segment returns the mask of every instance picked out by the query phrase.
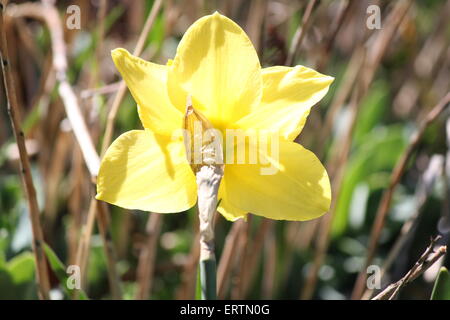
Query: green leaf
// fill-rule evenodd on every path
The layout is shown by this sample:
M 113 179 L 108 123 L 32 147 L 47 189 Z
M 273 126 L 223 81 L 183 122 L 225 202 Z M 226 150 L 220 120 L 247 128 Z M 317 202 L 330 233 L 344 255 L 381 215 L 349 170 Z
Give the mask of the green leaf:
M 354 192 L 358 185 L 365 183 L 370 186 L 371 177 L 380 173 L 387 171 L 391 171 L 406 145 L 406 140 L 402 126 L 392 125 L 391 126 L 378 128 L 365 135 L 364 139 L 365 143 L 354 151 L 345 170 L 344 176 L 340 193 L 336 208 L 336 216 L 333 223 L 333 235 L 336 236 L 343 234 L 347 229 L 349 221 L 349 216 L 351 204 L 354 194 Z M 377 188 L 385 186 L 377 186 Z M 389 182 L 385 181 L 386 185 Z
M 377 80 L 373 85 L 367 97 L 363 100 L 353 134 L 353 140 L 355 144 L 359 146 L 365 143 L 366 135 L 370 133 L 374 128 L 382 122 L 386 112 L 386 108 L 389 104 L 389 87 L 387 83 L 381 80 Z
M 431 300 L 450 300 L 450 275 L 448 271 L 444 266 L 440 270 L 435 282 L 431 296 Z
M 202 300 L 201 285 L 200 271 L 198 267 L 197 274 L 196 288 L 195 295 L 195 300 Z
M 8 262 L 8 268 L 12 278 L 12 281 L 17 284 L 26 283 L 34 280 L 34 271 L 35 267 L 34 258 L 30 252 L 26 252 L 15 257 Z
M 37 299 L 35 279 L 35 266 L 33 254 L 30 252 L 25 252 L 16 256 L 7 263 L 0 267 L 0 299 Z
M 70 297 L 74 296 L 74 289 L 67 288 L 68 280 L 68 275 L 66 271 L 67 269 L 65 266 L 55 253 L 51 248 L 51 247 L 44 243 L 44 250 L 52 270 L 55 274 L 64 290 L 67 296 Z M 87 300 L 88 298 L 84 291 L 81 288 L 78 292 L 78 299 L 83 300 Z

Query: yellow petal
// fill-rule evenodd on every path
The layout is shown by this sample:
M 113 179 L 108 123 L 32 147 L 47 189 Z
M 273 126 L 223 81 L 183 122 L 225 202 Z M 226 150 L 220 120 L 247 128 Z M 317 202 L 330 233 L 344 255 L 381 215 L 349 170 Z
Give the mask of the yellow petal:
M 226 198 L 230 204 L 244 211 L 276 220 L 287 220 L 302 221 L 317 218 L 329 210 L 331 195 L 330 183 L 326 170 L 314 154 L 296 143 L 280 139 L 279 146 L 279 160 L 266 156 L 266 161 L 270 161 L 279 170 L 273 170 L 271 175 L 261 175 L 261 168 L 269 166 L 261 164 L 238 164 L 226 165 L 224 178 L 226 185 Z
M 102 160 L 97 181 L 97 194 L 96 198 L 124 208 L 163 213 L 181 212 L 190 208 L 196 203 L 196 186 L 195 177 L 186 159 L 185 148 L 182 139 L 174 140 L 167 136 L 157 135 L 148 130 L 134 130 L 125 133 L 118 137 L 108 149 Z
M 261 69 L 257 54 L 250 40 L 242 29 L 230 19 L 216 12 L 212 15 L 206 16 L 198 20 L 187 30 L 178 47 L 175 59 L 169 69 L 168 76 L 168 87 L 170 99 L 177 108 L 184 111 L 187 93 L 191 95 L 194 107 L 207 117 L 211 121 L 215 128 L 222 129 L 247 114 L 258 105 L 261 97 L 262 87 Z
M 116 66 L 126 83 L 131 93 L 138 105 L 138 109 L 139 115 L 144 127 L 152 130 L 160 134 L 171 135 L 173 131 L 181 127 L 183 114 L 178 109 L 174 108 L 168 97 L 167 90 L 167 66 L 151 63 L 132 55 L 125 49 L 120 48 L 112 51 L 112 57 Z
M 237 126 L 243 128 L 264 129 L 278 131 L 281 136 L 286 139 L 292 141 L 299 135 L 304 126 L 311 107 L 323 98 L 328 90 L 334 78 L 323 75 L 311 69 L 302 66 L 288 67 L 277 66 L 263 69 L 263 94 L 260 106 L 254 112 L 238 121 Z
M 231 221 L 235 221 L 241 218 L 246 218 L 247 214 L 247 212 L 240 209 L 234 206 L 228 201 L 227 197 L 226 184 L 224 178 L 221 182 L 219 190 L 218 199 L 220 199 L 220 201 L 219 205 L 217 209 L 227 220 Z

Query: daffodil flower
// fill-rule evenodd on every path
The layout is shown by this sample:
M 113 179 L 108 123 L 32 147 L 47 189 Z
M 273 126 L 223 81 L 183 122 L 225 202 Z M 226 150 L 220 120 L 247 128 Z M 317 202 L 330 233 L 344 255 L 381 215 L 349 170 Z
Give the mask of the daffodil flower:
M 199 19 L 187 30 L 177 49 L 175 58 L 164 65 L 151 63 L 134 56 L 124 49 L 112 50 L 112 58 L 138 105 L 137 109 L 144 130 L 132 130 L 121 135 L 112 143 L 102 160 L 97 181 L 97 199 L 125 208 L 162 213 L 182 212 L 194 206 L 197 200 L 196 178 L 186 157 L 186 148 L 182 137 L 174 139 L 173 132 L 182 128 L 186 109 L 186 100 L 188 96 L 192 97 L 193 107 L 207 119 L 213 127 L 224 133 L 227 128 L 250 130 L 267 130 L 278 133 L 279 153 L 277 161 L 278 172 L 271 175 L 261 175 L 261 164 L 226 164 L 218 195 L 220 202 L 218 210 L 226 219 L 233 220 L 244 217 L 249 213 L 279 220 L 307 220 L 319 217 L 329 209 L 331 195 L 329 178 L 324 167 L 313 153 L 293 141 L 302 131 L 311 108 L 326 94 L 333 78 L 303 66 L 288 67 L 280 66 L 261 68 L 257 53 L 244 31 L 233 21 L 217 12 Z

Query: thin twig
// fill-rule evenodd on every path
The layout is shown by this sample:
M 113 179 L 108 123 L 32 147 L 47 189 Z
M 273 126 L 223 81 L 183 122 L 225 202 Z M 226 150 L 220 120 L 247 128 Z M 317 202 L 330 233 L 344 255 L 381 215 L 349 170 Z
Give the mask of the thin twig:
M 327 163 L 333 183 L 332 190 L 333 195 L 331 204 L 329 214 L 323 217 L 318 235 L 318 248 L 315 254 L 314 263 L 308 276 L 307 281 L 301 295 L 305 299 L 311 298 L 316 287 L 318 272 L 326 256 L 329 244 L 331 228 L 335 217 L 336 202 L 339 197 L 345 168 L 349 155 L 352 139 L 352 134 L 357 118 L 360 104 L 366 95 L 374 78 L 376 69 L 387 50 L 388 45 L 396 33 L 399 25 L 403 20 L 407 13 L 412 2 L 410 0 L 398 1 L 387 19 L 386 27 L 375 34 L 375 41 L 370 49 L 366 47 L 362 49 L 362 66 L 366 72 L 359 73 L 360 79 L 354 88 L 351 100 L 351 116 L 349 128 L 340 143 L 343 146 Z M 369 45 L 370 37 L 365 44 Z M 370 34 L 366 34 L 364 38 Z
M 288 55 L 286 62 L 286 65 L 290 66 L 294 64 L 295 57 L 301 45 L 303 39 L 308 30 L 311 23 L 310 18 L 313 9 L 316 2 L 316 0 L 310 0 L 305 10 L 301 24 L 298 27 L 295 33 L 289 50 Z
M 86 89 L 81 91 L 80 95 L 81 99 L 88 99 L 97 95 L 104 95 L 111 94 L 117 91 L 120 87 L 121 81 L 118 81 L 98 88 Z
M 396 165 L 392 174 L 389 186 L 384 192 L 377 211 L 369 242 L 368 251 L 364 267 L 361 271 L 356 282 L 352 296 L 355 299 L 359 299 L 363 293 L 367 276 L 366 269 L 371 263 L 375 255 L 375 252 L 378 246 L 378 242 L 384 225 L 394 192 L 407 166 L 409 160 L 414 153 L 426 130 L 432 122 L 433 123 L 441 113 L 442 114 L 450 102 L 450 91 L 432 109 L 423 120 L 412 137 L 409 144 Z
M 87 216 L 87 220 L 84 224 L 81 229 L 81 234 L 77 250 L 76 257 L 76 263 L 80 268 L 82 287 L 84 287 L 86 276 L 86 272 L 85 272 L 87 264 L 87 254 L 89 250 L 90 246 L 91 236 L 92 232 L 91 232 L 94 226 L 97 208 L 99 201 L 91 201 Z
M 330 106 L 327 111 L 322 129 L 319 134 L 319 139 L 318 148 L 316 152 L 319 158 L 323 158 L 325 150 L 326 141 L 329 137 L 337 116 L 351 92 L 362 68 L 364 63 L 365 53 L 363 46 L 358 46 L 353 52 L 343 78 L 342 83 L 338 91 L 334 97 Z
M 446 132 L 447 152 L 445 157 L 445 161 L 443 166 L 442 175 L 444 183 L 444 195 L 444 200 L 442 205 L 441 216 L 438 223 L 438 229 L 441 233 L 446 234 L 450 233 L 450 116 L 446 122 Z
M 325 40 L 325 45 L 323 46 L 323 50 L 318 62 L 317 61 L 316 67 L 318 71 L 324 70 L 326 66 L 330 59 L 331 50 L 339 32 L 344 24 L 344 21 L 349 17 L 357 2 L 351 0 L 347 0 L 347 2 L 342 2 L 341 5 L 343 7 L 339 12 L 332 26 L 332 30 Z
M 242 259 L 241 270 L 239 277 L 240 285 L 239 296 L 242 300 L 246 297 L 249 290 L 255 279 L 257 274 L 257 273 L 253 271 L 257 269 L 257 265 L 261 258 L 264 240 L 276 223 L 272 220 L 262 218 L 262 220 L 253 241 L 249 241 L 249 235 L 246 235 L 246 241 L 248 246 Z M 250 226 L 248 226 L 247 233 L 251 230 L 248 230 Z
M 195 299 L 195 292 L 197 268 L 200 254 L 200 247 L 198 227 L 198 220 L 195 221 L 194 227 L 197 232 L 193 238 L 191 249 L 189 254 L 188 259 L 184 266 L 181 276 L 181 284 L 178 289 L 176 295 L 178 300 Z
M 220 259 L 217 270 L 217 279 L 218 297 L 222 299 L 225 298 L 227 287 L 231 273 L 231 269 L 236 261 L 236 259 L 241 253 L 238 249 L 238 242 L 239 236 L 242 230 L 245 229 L 245 221 L 241 219 L 233 223 L 230 231 L 229 231 L 225 240 L 225 244 Z
M 97 45 L 95 50 L 96 62 L 96 68 L 94 68 L 94 74 L 92 77 L 93 82 L 96 86 L 98 79 L 102 57 L 103 47 L 105 32 L 105 18 L 107 10 L 107 0 L 100 0 L 99 7 L 97 14 L 98 21 L 99 21 L 97 29 Z
M 396 298 L 400 290 L 405 286 L 417 278 L 422 274 L 438 260 L 446 253 L 447 246 L 441 246 L 435 251 L 433 250 L 435 243 L 439 240 L 440 236 L 435 237 L 437 238 L 432 239 L 429 245 L 425 251 L 412 268 L 408 271 L 406 275 L 398 281 L 390 285 L 380 293 L 371 300 L 392 300 Z
M 53 58 L 53 67 L 56 73 L 56 77 L 59 82 L 58 92 L 62 100 L 69 121 L 83 155 L 84 161 L 90 173 L 91 177 L 94 182 L 98 172 L 100 161 L 87 127 L 74 91 L 67 79 L 67 66 L 68 66 L 66 49 L 62 24 L 58 11 L 52 3 L 44 0 L 42 4 L 36 3 L 27 3 L 14 6 L 8 13 L 13 16 L 23 16 L 32 17 L 43 21 L 47 24 L 51 38 Z M 110 281 L 114 279 L 118 279 L 115 261 L 113 262 L 114 253 L 111 239 L 106 225 L 99 225 L 109 219 L 100 217 L 98 221 L 100 230 L 105 230 L 102 233 L 105 252 L 108 264 L 108 274 Z M 89 249 L 90 233 L 88 237 L 88 232 L 92 232 L 93 224 L 88 224 L 84 231 L 86 238 L 80 241 L 80 246 L 88 252 L 81 252 L 78 250 L 77 256 L 83 260 L 77 260 L 81 267 L 86 266 Z M 89 211 L 94 217 L 88 216 L 88 221 L 95 219 L 98 207 L 94 202 L 98 201 L 92 198 Z M 110 286 L 113 294 L 113 298 L 119 299 L 120 295 L 118 291 L 119 284 L 111 281 Z M 104 208 L 104 215 L 109 215 L 107 208 Z
M 137 270 L 137 274 L 138 290 L 136 294 L 136 299 L 142 300 L 147 299 L 150 294 L 151 289 L 153 284 L 153 277 L 154 273 L 156 252 L 157 242 L 161 227 L 163 215 L 155 213 L 151 213 L 149 216 L 146 228 L 147 234 L 147 240 L 145 244 L 140 253 L 138 265 Z
M 245 298 L 245 282 L 246 272 L 248 271 L 249 263 L 253 259 L 255 255 L 259 255 L 262 248 L 262 244 L 257 250 L 253 250 L 251 239 L 251 231 L 254 219 L 253 215 L 248 215 L 246 218 L 246 222 L 243 227 L 240 231 L 238 236 L 236 240 L 237 242 L 237 247 L 235 261 L 232 272 L 230 298 L 234 300 L 239 300 Z M 258 235 L 261 230 L 261 225 L 259 225 Z
M 31 168 L 26 148 L 24 134 L 21 127 L 21 123 L 18 114 L 19 107 L 17 101 L 14 82 L 9 61 L 6 33 L 6 29 L 4 23 L 4 10 L 7 4 L 6 0 L 0 2 L 0 24 L 1 36 L 0 55 L 5 89 L 7 101 L 8 112 L 14 133 L 16 139 L 20 157 L 21 171 L 22 180 L 25 187 L 27 198 L 33 238 L 32 246 L 35 258 L 37 272 L 36 273 L 40 299 L 49 299 L 50 285 L 47 270 L 47 264 L 43 248 L 44 240 L 39 218 L 39 209 L 32 177 L 31 172 Z
M 414 213 L 403 225 L 398 237 L 387 256 L 380 272 L 381 278 L 386 273 L 400 253 L 404 246 L 411 237 L 419 222 L 419 218 L 423 212 L 423 208 L 429 195 L 432 191 L 433 187 L 441 172 L 445 162 L 442 155 L 433 155 L 430 160 L 427 168 L 423 174 L 417 185 L 416 192 L 416 199 L 417 206 Z M 364 300 L 370 299 L 374 289 L 367 289 L 362 298 Z
M 44 21 L 47 25 L 50 33 L 52 44 L 53 66 L 56 73 L 56 77 L 59 82 L 58 92 L 62 100 L 68 118 L 85 160 L 85 163 L 93 179 L 97 176 L 100 161 L 83 117 L 80 107 L 73 89 L 67 79 L 67 58 L 62 23 L 56 8 L 47 2 L 43 4 L 37 3 L 25 3 L 8 8 L 8 14 L 12 16 L 29 17 Z
M 261 1 L 256 0 L 251 2 L 247 19 L 246 31 L 254 46 L 259 55 L 262 53 L 262 32 L 265 19 L 266 15 L 268 1 L 265 0 Z
M 112 298 L 117 300 L 122 298 L 121 292 L 120 279 L 117 271 L 116 264 L 117 259 L 112 238 L 110 231 L 110 215 L 107 206 L 105 202 L 98 202 L 98 210 L 97 221 L 99 230 L 102 237 L 106 259 L 108 267 L 107 269 Z
M 262 291 L 262 295 L 263 299 L 272 299 L 276 288 L 277 262 L 277 248 L 276 244 L 275 231 L 273 227 L 267 236 L 264 241 L 264 255 L 263 274 Z

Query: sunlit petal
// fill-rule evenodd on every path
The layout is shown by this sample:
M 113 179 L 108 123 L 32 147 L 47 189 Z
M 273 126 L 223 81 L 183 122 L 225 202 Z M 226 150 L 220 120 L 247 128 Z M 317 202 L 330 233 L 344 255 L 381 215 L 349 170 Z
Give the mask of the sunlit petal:
M 228 220 L 231 221 L 235 221 L 241 218 L 245 218 L 247 214 L 247 212 L 238 208 L 234 206 L 228 201 L 227 196 L 226 184 L 225 179 L 222 179 L 219 190 L 218 199 L 220 199 L 220 202 L 217 210 Z
M 213 124 L 217 128 L 224 128 L 247 114 L 254 108 L 258 106 L 261 97 L 262 87 L 261 70 L 257 54 L 251 42 L 243 30 L 233 21 L 222 15 L 217 13 L 204 17 L 195 22 L 186 32 L 178 47 L 175 59 L 169 69 L 168 82 L 169 95 L 174 105 L 181 110 L 185 109 L 186 94 L 191 94 L 195 108 L 203 113 Z
M 331 197 L 330 183 L 326 170 L 314 154 L 300 145 L 293 142 L 287 141 L 281 139 L 279 143 L 279 160 L 276 159 L 276 155 L 266 156 L 266 160 L 271 164 L 239 164 L 227 165 L 224 178 L 226 185 L 226 198 L 230 204 L 244 211 L 276 220 L 307 220 L 317 218 L 326 212 L 329 208 Z M 269 169 L 263 175 L 261 169 L 263 168 Z M 272 170 L 268 168 L 273 165 Z
M 196 203 L 196 186 L 195 177 L 187 161 L 183 141 L 179 140 L 174 141 L 169 137 L 155 134 L 148 130 L 134 130 L 125 133 L 115 140 L 106 153 L 102 161 L 97 181 L 97 194 L 96 198 L 124 208 L 163 213 L 180 212 L 190 208 Z
M 313 106 L 324 97 L 328 90 L 334 78 L 323 75 L 311 69 L 302 66 L 290 67 L 277 66 L 263 69 L 263 94 L 260 106 L 254 112 L 238 121 L 237 126 L 242 128 L 265 129 L 278 131 L 281 136 L 288 140 L 294 140 L 299 134 L 303 128 L 312 106 Z
M 116 49 L 112 51 L 112 57 L 117 68 L 121 74 L 138 105 L 138 109 L 139 115 L 144 127 L 152 130 L 160 134 L 171 135 L 173 131 L 181 127 L 183 114 L 177 109 L 172 106 L 167 94 L 167 66 L 151 63 L 132 55 L 126 49 Z

